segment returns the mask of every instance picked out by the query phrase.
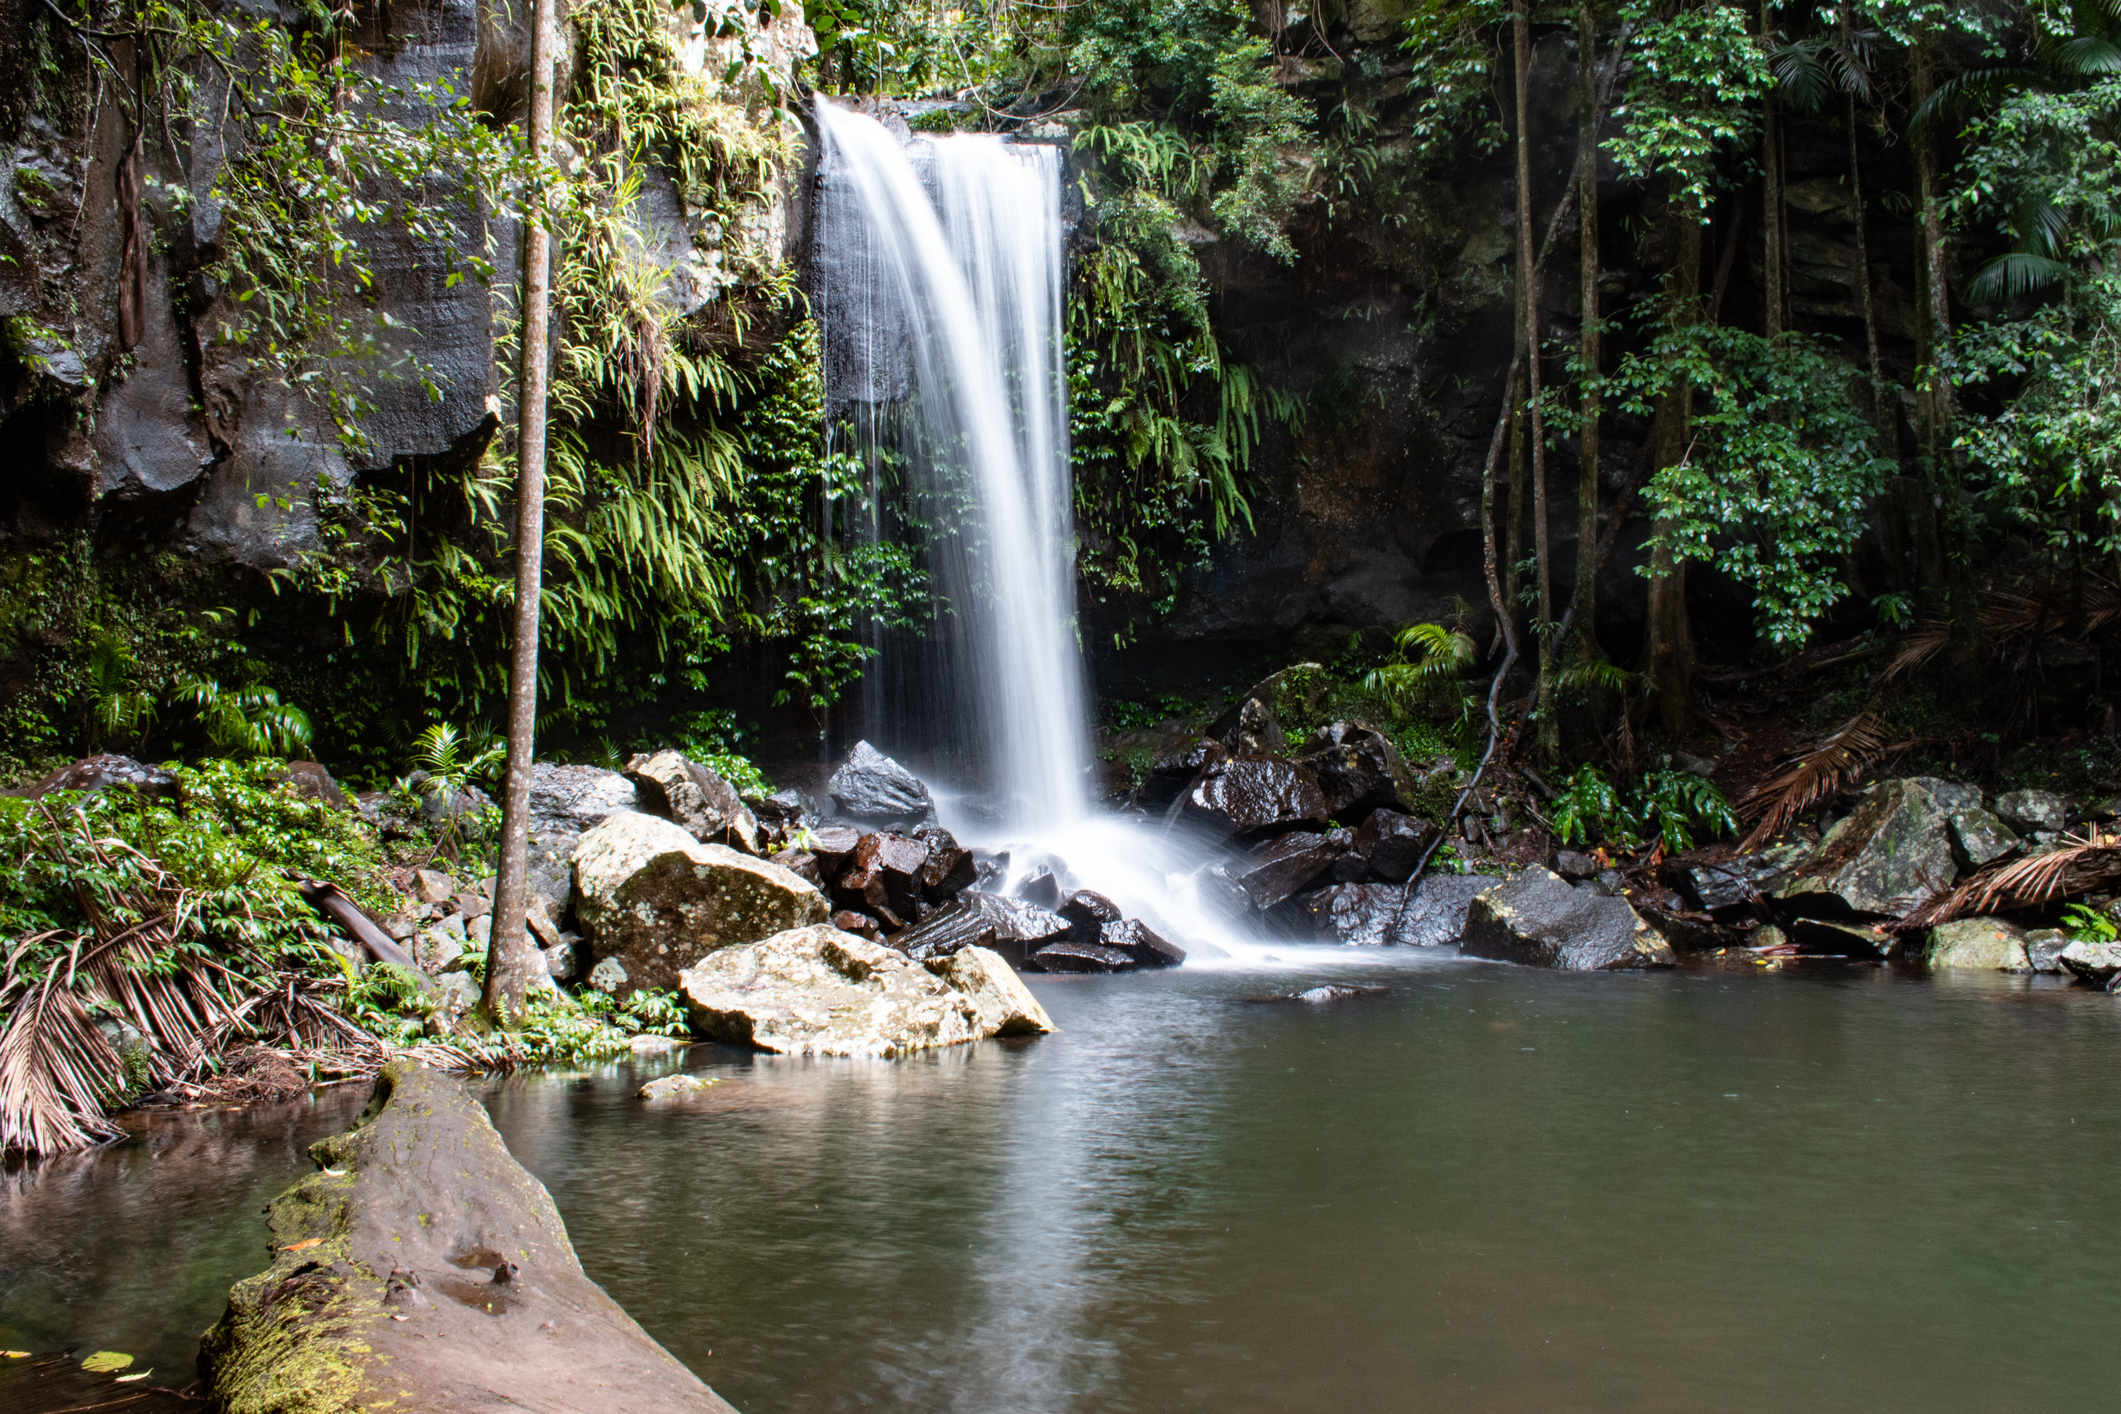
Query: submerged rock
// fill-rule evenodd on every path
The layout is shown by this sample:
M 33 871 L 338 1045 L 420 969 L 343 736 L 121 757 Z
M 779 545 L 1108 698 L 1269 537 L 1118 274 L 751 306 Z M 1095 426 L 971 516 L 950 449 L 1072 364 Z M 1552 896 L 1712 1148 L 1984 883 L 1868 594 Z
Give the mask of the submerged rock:
M 756 855 L 760 850 L 759 823 L 733 787 L 714 771 L 691 761 L 674 750 L 665 751 L 636 755 L 628 762 L 624 774 L 637 787 L 647 812 L 665 816 L 702 842 L 724 844 Z
M 342 1414 L 375 1409 L 627 1410 L 632 1414 L 734 1414 L 732 1408 L 645 1333 L 579 1266 L 557 1210 L 543 1187 L 510 1157 L 482 1106 L 459 1081 L 399 1060 L 383 1068 L 373 1101 L 356 1128 L 310 1147 L 322 1171 L 299 1181 L 268 1206 L 272 1265 L 231 1287 L 227 1312 L 202 1340 L 200 1366 L 214 1408 Z
M 1073 935 L 1074 925 L 1063 916 L 1022 900 L 976 890 L 966 890 L 946 909 L 894 939 L 894 945 L 923 963 L 947 956 L 966 946 L 982 946 L 997 952 L 1014 965 L 1024 966 L 1031 953 L 1047 944 Z
M 1184 963 L 1186 952 L 1156 933 L 1137 918 L 1104 923 L 1097 942 L 1104 948 L 1121 952 L 1143 967 L 1170 967 Z
M 1290 994 L 1244 997 L 1241 1001 L 1258 1004 L 1314 1004 L 1387 995 L 1390 989 L 1382 986 L 1368 987 L 1329 984 L 1313 987 L 1301 992 Z
M 2005 920 L 1994 918 L 1968 918 L 1945 923 L 1931 930 L 1925 954 L 1928 965 L 1933 968 L 1973 969 L 2024 972 L 2033 970 L 2022 930 Z
M 612 816 L 583 837 L 575 853 L 576 913 L 595 956 L 624 966 L 623 990 L 673 987 L 681 971 L 715 949 L 751 943 L 789 928 L 824 922 L 828 911 L 825 899 L 811 884 L 787 870 L 720 845 L 701 843 L 672 822 L 637 812 Z
M 1670 947 L 1624 900 L 1575 888 L 1544 867 L 1533 866 L 1472 899 L 1460 948 L 1466 956 L 1567 970 L 1611 970 L 1672 966 L 1677 961 Z
M 1279 758 L 1239 757 L 1208 766 L 1185 799 L 1184 814 L 1220 832 L 1255 840 L 1307 825 L 1322 829 L 1327 821 L 1324 797 L 1308 768 Z
M 862 740 L 855 745 L 845 762 L 828 781 L 828 790 L 842 814 L 850 818 L 885 826 L 910 827 L 920 823 L 932 812 L 933 804 L 929 789 L 909 770 Z
M 681 974 L 680 985 L 695 1034 L 705 1039 L 792 1055 L 892 1057 L 927 1048 L 959 1044 L 989 1034 L 984 1013 L 944 979 L 895 950 L 821 924 L 782 932 L 762 941 L 715 951 Z
M 1063 939 L 1039 949 L 1028 958 L 1025 968 L 1032 971 L 1062 973 L 1103 973 L 1131 970 L 1140 965 L 1130 953 L 1100 944 Z
M 639 1099 L 652 1102 L 679 1099 L 700 1093 L 722 1082 L 719 1078 L 712 1078 L 689 1074 L 676 1074 L 658 1078 L 642 1086 L 637 1093 Z

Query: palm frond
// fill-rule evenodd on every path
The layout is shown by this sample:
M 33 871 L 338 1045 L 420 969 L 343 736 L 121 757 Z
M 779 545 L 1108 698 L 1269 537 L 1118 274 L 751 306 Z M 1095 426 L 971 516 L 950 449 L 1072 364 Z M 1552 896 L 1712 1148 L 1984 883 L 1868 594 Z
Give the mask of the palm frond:
M 1996 257 L 1985 264 L 1968 287 L 1968 299 L 1975 304 L 1987 304 L 2006 298 L 2016 299 L 2028 296 L 2038 290 L 2061 283 L 2069 275 L 2069 267 L 2063 262 L 2027 251 L 2010 251 Z
M 2058 68 L 2072 74 L 2085 76 L 2121 73 L 2121 48 L 2106 38 L 2086 36 L 2065 41 L 2053 49 L 2053 61 Z
M 1891 749 L 1887 721 L 1874 703 L 1846 723 L 1811 751 L 1791 761 L 1786 771 L 1751 790 L 1737 805 L 1738 816 L 1756 821 L 1738 850 L 1748 853 L 1783 830 L 1808 807 L 1836 793 L 1859 777 L 1865 767 Z
M 2038 855 L 1993 863 L 1951 891 L 1937 896 L 1902 920 L 1897 931 L 1911 931 L 1935 926 L 1959 917 L 2033 906 L 2110 887 L 2121 880 L 2121 843 L 2107 835 Z

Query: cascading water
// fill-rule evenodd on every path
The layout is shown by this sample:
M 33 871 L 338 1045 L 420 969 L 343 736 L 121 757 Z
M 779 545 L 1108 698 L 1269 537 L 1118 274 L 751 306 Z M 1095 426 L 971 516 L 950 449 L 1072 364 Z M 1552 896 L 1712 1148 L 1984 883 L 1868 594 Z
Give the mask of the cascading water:
M 1199 885 L 1210 847 L 1183 832 L 1090 809 L 1087 695 L 1075 625 L 1074 558 L 1062 327 L 1064 273 L 1058 153 L 981 134 L 900 141 L 874 119 L 820 100 L 816 116 L 824 139 L 815 227 L 813 300 L 825 337 L 828 420 L 853 422 L 866 463 L 872 534 L 923 534 L 929 571 L 947 611 L 918 642 L 893 645 L 901 658 L 918 659 L 914 694 L 891 698 L 866 733 L 889 749 L 916 738 L 941 749 L 937 765 L 960 776 L 967 800 L 941 803 L 945 821 L 964 840 L 1012 849 L 1019 869 L 1043 856 L 1059 866 L 1068 887 L 1093 887 L 1189 950 L 1192 960 L 1259 955 L 1221 909 L 1204 904 Z M 886 525 L 887 482 L 899 475 L 914 524 Z

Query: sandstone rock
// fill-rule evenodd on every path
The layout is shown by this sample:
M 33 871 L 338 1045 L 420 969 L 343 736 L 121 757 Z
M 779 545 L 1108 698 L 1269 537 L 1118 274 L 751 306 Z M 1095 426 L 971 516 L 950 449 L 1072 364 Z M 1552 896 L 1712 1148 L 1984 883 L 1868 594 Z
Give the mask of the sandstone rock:
M 981 1035 L 1007 1037 L 1050 1033 L 1056 1029 L 1049 1016 L 1003 957 L 991 950 L 978 946 L 968 946 L 926 963 L 929 970 L 966 998 L 977 1015 Z
M 2023 931 L 2005 920 L 1993 918 L 1968 918 L 1945 923 L 1931 930 L 1926 952 L 1929 967 L 2024 972 L 2033 970 Z
M 856 744 L 845 763 L 831 777 L 827 787 L 842 815 L 878 825 L 908 827 L 921 823 L 934 809 L 929 789 L 906 768 L 863 741 Z
M 1129 953 L 1097 944 L 1064 939 L 1041 948 L 1031 955 L 1026 964 L 1027 971 L 1069 973 L 1101 973 L 1131 970 L 1139 965 Z
M 720 843 L 755 855 L 760 849 L 758 822 L 733 787 L 711 770 L 670 749 L 654 753 L 635 755 L 627 764 L 624 776 L 635 784 L 645 811 L 665 816 L 703 843 Z
M 2068 805 L 2064 797 L 2055 792 L 2035 789 L 2006 792 L 1995 799 L 1995 813 L 2006 822 L 2020 830 L 2054 832 L 2063 830 L 2069 823 Z
M 1221 832 L 1247 839 L 1259 839 L 1300 827 L 1323 828 L 1327 821 L 1324 797 L 1309 769 L 1279 758 L 1247 757 L 1235 758 L 1207 767 L 1186 798 L 1183 809 L 1188 817 Z
M 1168 967 L 1182 964 L 1186 956 L 1184 950 L 1160 936 L 1136 918 L 1103 924 L 1098 941 L 1102 947 L 1125 954 L 1141 967 Z
M 1819 846 L 1776 885 L 1773 896 L 1800 913 L 1900 917 L 1929 893 L 1949 886 L 1957 875 L 1948 822 L 1953 811 L 1967 808 L 1972 788 L 1924 778 L 1907 778 L 1878 782 L 1850 815 L 1832 828 Z
M 624 1410 L 645 1414 L 735 1414 L 732 1409 L 651 1339 L 581 1269 L 546 1190 L 510 1157 L 478 1100 L 454 1080 L 401 1060 L 384 1068 L 371 1106 L 355 1129 L 311 1146 L 321 1171 L 299 1181 L 269 1206 L 271 1267 L 232 1286 L 226 1313 L 202 1340 L 200 1366 L 214 1407 L 236 1410 L 346 1411 L 406 1406 L 406 1391 L 419 1391 L 422 1409 Z
M 538 763 L 533 768 L 530 796 L 529 869 L 531 889 L 562 906 L 568 900 L 572 880 L 571 857 L 583 834 L 614 814 L 641 810 L 638 789 L 618 773 L 593 766 Z
M 716 949 L 752 943 L 785 930 L 823 922 L 829 912 L 823 895 L 792 872 L 724 846 L 701 843 L 674 823 L 636 811 L 612 816 L 584 835 L 575 852 L 576 915 L 596 956 L 621 962 L 630 988 L 665 988 L 675 984 L 680 972 Z
M 1977 807 L 1955 810 L 1949 817 L 1955 860 L 1963 870 L 1972 871 L 2019 848 L 2021 843 L 2017 835 L 1995 815 Z
M 968 998 L 901 953 L 823 925 L 783 931 L 760 942 L 716 950 L 682 973 L 680 984 L 696 1036 L 783 1054 L 890 1057 L 925 1048 L 958 1044 L 981 1036 L 984 1019 Z
M 1055 911 L 1070 923 L 1072 930 L 1070 936 L 1079 941 L 1097 941 L 1104 924 L 1120 921 L 1123 915 L 1118 905 L 1102 894 L 1089 890 L 1076 890 Z
M 891 833 L 872 833 L 861 836 L 846 868 L 834 886 L 833 897 L 844 906 L 869 914 L 895 930 L 915 920 L 920 896 L 920 876 L 929 859 L 929 847 L 921 840 Z
M 590 970 L 585 980 L 586 985 L 607 995 L 615 995 L 628 988 L 629 978 L 625 968 L 616 958 L 606 958 L 597 962 Z
M 639 1099 L 651 1102 L 680 1099 L 701 1093 L 724 1082 L 720 1079 L 682 1073 L 660 1077 L 645 1084 L 636 1092 Z M 636 1040 L 650 1040 L 667 1041 L 671 1038 L 655 1037 L 637 1037 Z
M 412 887 L 413 896 L 423 903 L 434 904 L 444 903 L 453 897 L 455 890 L 454 880 L 446 872 L 429 869 L 419 869 L 414 872 Z
M 1338 720 L 1316 732 L 1306 741 L 1302 762 L 1311 769 L 1323 793 L 1328 818 L 1349 825 L 1361 824 L 1374 809 L 1405 810 L 1418 790 L 1418 780 L 1389 739 L 1369 727 Z M 1389 883 L 1402 881 L 1407 875 L 1403 873 Z
M 893 944 L 917 960 L 927 962 L 946 956 L 966 946 L 981 946 L 997 952 L 1014 965 L 1023 966 L 1031 953 L 1048 944 L 1073 935 L 1074 925 L 1063 916 L 1021 900 L 977 890 L 966 890 L 947 908 L 896 938 Z
M 174 773 L 116 754 L 100 754 L 87 757 L 53 771 L 26 787 L 9 793 L 36 799 L 54 792 L 66 791 L 92 793 L 114 788 L 130 789 L 145 799 L 175 801 L 181 798 L 181 789 Z
M 1669 945 L 1640 919 L 1627 901 L 1577 890 L 1552 872 L 1535 865 L 1476 896 L 1469 908 L 1460 950 L 1467 956 L 1568 970 L 1608 970 L 1671 966 L 1677 962 Z
M 643 1033 L 632 1036 L 628 1043 L 628 1052 L 637 1057 L 648 1057 L 668 1055 L 685 1048 L 689 1043 L 674 1037 L 659 1034 Z
M 2055 954 L 2055 960 L 2061 968 L 2082 982 L 2098 986 L 2108 986 L 2121 971 L 2121 943 L 2096 943 L 2079 941 L 2069 943 Z
M 571 937 L 541 950 L 548 976 L 563 981 L 572 978 L 578 969 L 578 956 L 575 942 Z
M 1410 877 L 1438 832 L 1428 821 L 1387 808 L 1380 808 L 1373 811 L 1355 832 L 1351 846 L 1353 858 L 1361 859 L 1366 868 L 1368 877 L 1387 884 L 1401 884 Z
M 1253 909 L 1263 912 L 1292 897 L 1326 874 L 1348 851 L 1348 840 L 1308 831 L 1292 831 L 1264 842 L 1229 867 L 1229 873 L 1243 887 Z

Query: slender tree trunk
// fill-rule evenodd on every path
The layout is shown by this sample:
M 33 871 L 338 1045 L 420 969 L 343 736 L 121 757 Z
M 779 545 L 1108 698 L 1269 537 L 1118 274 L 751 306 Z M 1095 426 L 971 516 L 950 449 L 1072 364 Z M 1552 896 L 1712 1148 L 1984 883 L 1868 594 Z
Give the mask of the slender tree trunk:
M 1526 386 L 1522 345 L 1523 324 L 1520 317 L 1518 325 L 1519 356 L 1510 380 L 1511 410 L 1509 420 L 1507 506 L 1508 521 L 1504 541 L 1505 563 L 1502 568 L 1502 583 L 1512 624 L 1521 624 L 1521 597 L 1520 568 L 1523 562 L 1523 534 L 1526 518 Z
M 1691 713 L 1691 689 L 1695 663 L 1686 599 L 1685 564 L 1668 549 L 1669 522 L 1661 518 L 1654 525 L 1656 545 L 1652 554 L 1644 669 L 1651 682 L 1653 704 L 1667 736 L 1676 743 L 1684 733 Z M 1675 260 L 1667 291 L 1668 323 L 1677 328 L 1699 317 L 1700 272 L 1706 211 L 1677 195 L 1670 204 L 1670 220 L 1675 224 Z M 1653 471 L 1679 465 L 1686 453 L 1691 410 L 1691 384 L 1681 378 L 1661 400 L 1656 412 L 1652 437 Z
M 1579 230 L 1581 327 L 1579 358 L 1586 381 L 1580 404 L 1577 553 L 1571 609 L 1575 640 L 1588 658 L 1598 655 L 1595 627 L 1601 399 L 1596 383 L 1601 371 L 1602 340 L 1599 287 L 1600 265 L 1597 190 L 1597 142 L 1599 119 L 1595 17 L 1590 0 L 1579 0 L 1577 19 L 1581 100 L 1577 165 Z
M 1913 135 L 1923 255 L 1924 323 L 1927 335 L 1926 372 L 1917 394 L 1918 438 L 1937 520 L 1943 573 L 1948 588 L 1953 657 L 1964 666 L 1979 655 L 1981 635 L 1966 510 L 1951 435 L 1955 418 L 1952 388 L 1941 367 L 1950 336 L 1948 248 L 1942 222 L 1938 156 L 1933 123 Z M 1916 44 L 1913 56 L 1913 100 L 1918 106 L 1934 92 L 1934 57 L 1927 36 Z
M 1763 237 L 1764 333 L 1772 341 L 1784 331 L 1786 317 L 1783 170 L 1778 100 L 1771 91 L 1762 100 L 1762 157 L 1764 177 Z M 1774 29 L 1773 5 L 1763 0 L 1760 11 L 1760 33 L 1764 46 L 1771 46 Z
M 522 1015 L 527 991 L 542 961 L 526 934 L 529 799 L 534 757 L 539 642 L 549 326 L 550 235 L 546 224 L 557 39 L 556 0 L 534 0 L 529 145 L 539 176 L 524 222 L 519 399 L 517 568 L 501 848 L 495 890 L 483 1003 L 484 1010 L 502 1025 L 513 1025 Z
M 1543 762 L 1551 761 L 1558 752 L 1558 734 L 1551 709 L 1555 649 L 1550 536 L 1543 415 L 1541 405 L 1539 297 L 1532 225 L 1531 158 L 1529 140 L 1529 95 L 1533 57 L 1530 27 L 1530 0 L 1516 0 L 1514 31 L 1516 58 L 1518 261 L 1526 351 L 1527 388 L 1537 605 L 1536 637 L 1538 668 L 1537 752 Z
M 1894 466 L 1894 474 L 1885 494 L 1884 519 L 1887 529 L 1887 547 L 1896 588 L 1905 588 L 1910 579 L 1905 540 L 1906 517 L 1899 486 L 1898 392 L 1884 376 L 1868 250 L 1867 221 L 1858 138 L 1858 110 L 1854 94 L 1845 94 L 1845 111 L 1848 130 L 1848 161 L 1859 269 L 1859 291 L 1862 304 L 1879 456 Z M 1842 20 L 1845 27 L 1848 17 L 1843 6 Z

